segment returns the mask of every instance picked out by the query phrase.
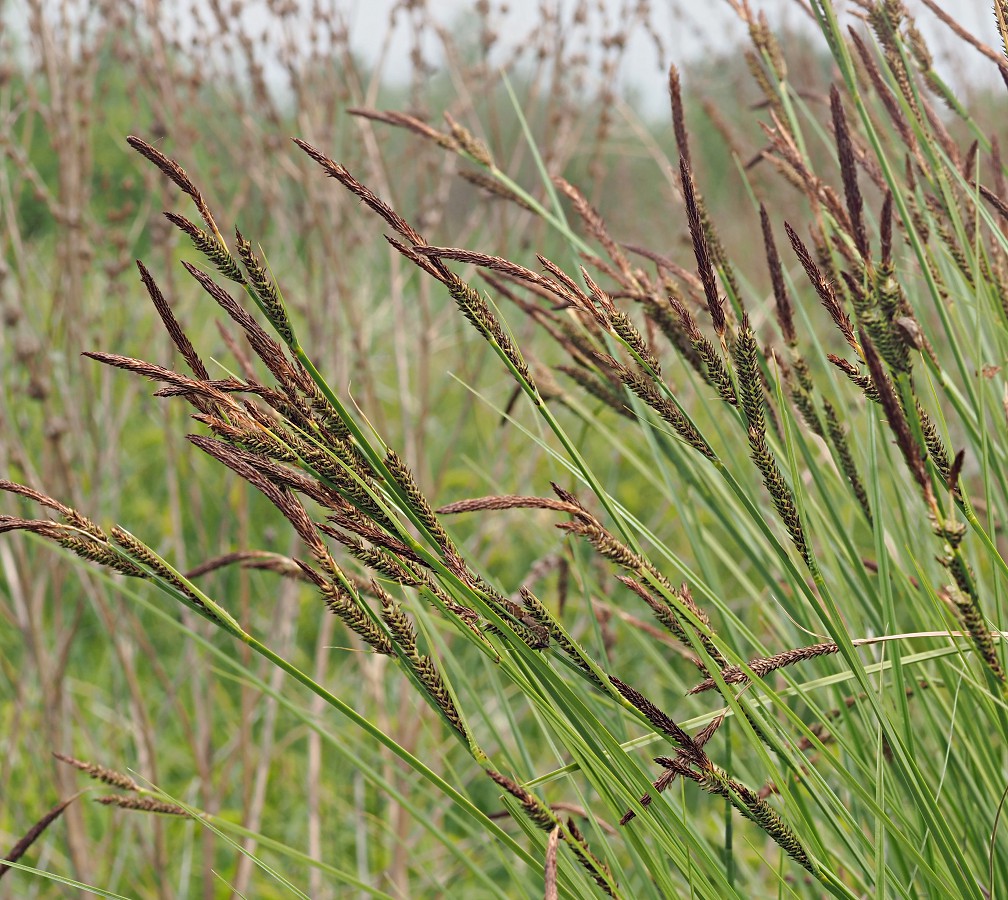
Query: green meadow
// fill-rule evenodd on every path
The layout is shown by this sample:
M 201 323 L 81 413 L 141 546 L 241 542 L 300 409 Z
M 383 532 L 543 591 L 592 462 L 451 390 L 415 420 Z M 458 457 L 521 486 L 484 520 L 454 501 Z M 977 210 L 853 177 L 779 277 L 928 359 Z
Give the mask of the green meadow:
M 742 42 L 675 60 L 648 7 L 542 6 L 532 22 L 490 2 L 446 22 L 422 4 L 401 4 L 362 56 L 339 4 L 140 6 L 62 1 L 0 12 L 0 443 L 0 896 L 169 898 L 510 897 L 1000 897 L 1006 892 L 1006 516 L 1008 512 L 1008 172 L 1001 154 L 1008 66 L 1008 3 L 996 0 L 983 35 L 967 32 L 937 3 L 809 1 L 783 22 L 731 0 Z M 626 89 L 619 74 L 644 44 L 656 55 L 653 83 Z M 664 115 L 645 114 L 641 91 L 670 98 Z

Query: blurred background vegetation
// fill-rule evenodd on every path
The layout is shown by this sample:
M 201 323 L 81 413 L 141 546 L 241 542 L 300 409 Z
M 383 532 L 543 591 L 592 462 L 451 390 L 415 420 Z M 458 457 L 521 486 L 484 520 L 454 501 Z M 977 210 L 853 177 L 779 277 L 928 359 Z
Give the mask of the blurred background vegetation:
M 379 49 L 395 26 L 409 33 L 409 64 L 352 47 L 341 4 L 94 2 L 28 0 L 0 8 L 0 439 L 0 475 L 42 487 L 107 523 L 115 520 L 151 541 L 182 570 L 241 547 L 293 551 L 270 506 L 183 442 L 181 410 L 150 397 L 147 385 L 80 358 L 82 349 L 103 349 L 172 365 L 172 350 L 139 284 L 133 259 L 142 258 L 207 356 L 234 364 L 217 316 L 176 263 L 197 257 L 159 213 L 181 209 L 176 191 L 125 146 L 125 134 L 139 134 L 185 166 L 219 215 L 264 248 L 315 359 L 410 463 L 436 501 L 547 484 L 550 470 L 516 431 L 499 426 L 513 386 L 438 289 L 416 275 L 382 240 L 382 226 L 289 144 L 291 134 L 307 139 L 377 190 L 436 244 L 471 247 L 533 264 L 535 251 L 564 260 L 570 251 L 531 214 L 490 197 L 464 177 L 466 164 L 415 134 L 349 115 L 355 106 L 406 111 L 439 127 L 446 112 L 480 138 L 514 180 L 541 195 L 536 162 L 500 73 L 505 70 L 546 167 L 584 190 L 620 241 L 644 245 L 687 264 L 691 252 L 669 159 L 675 156 L 670 123 L 618 86 L 628 47 L 653 42 L 657 65 L 645 91 L 664 94 L 667 57 L 646 3 L 608 8 L 585 2 L 540 6 L 533 21 L 517 21 L 499 3 L 483 2 L 446 24 L 422 2 L 395 5 L 386 31 L 368 38 Z M 242 653 L 207 626 L 25 538 L 0 538 L 0 850 L 13 844 L 49 806 L 78 789 L 78 773 L 50 759 L 53 749 L 134 771 L 181 799 L 322 858 L 397 896 L 440 896 L 463 875 L 419 823 L 426 816 L 451 829 L 442 809 L 412 809 L 367 784 L 350 762 L 366 758 L 406 795 L 410 787 L 395 764 L 355 733 L 340 733 L 326 751 L 308 724 L 320 709 L 249 657 L 239 678 L 213 652 Z M 324 684 L 346 685 L 358 709 L 494 810 L 498 791 L 460 755 L 385 660 L 367 655 L 334 619 L 269 573 L 227 569 L 207 576 L 216 594 Z M 133 897 L 270 896 L 273 889 L 233 847 L 192 823 L 132 815 L 83 803 L 71 807 L 32 863 Z M 760 160 L 766 110 L 741 44 L 681 60 L 697 180 L 732 258 L 763 255 L 751 190 L 776 196 L 779 218 L 802 219 L 806 201 Z M 512 530 L 506 516 L 457 526 L 467 545 L 508 592 L 538 580 L 542 594 L 560 590 L 564 546 L 547 518 L 526 517 Z M 796 30 L 780 37 L 802 99 L 824 119 L 833 61 L 821 46 Z M 663 517 L 615 454 L 595 448 L 628 506 L 660 533 Z M 965 99 L 991 134 L 1004 119 L 1004 95 L 963 85 Z M 4 885 L 15 897 L 64 896 L 62 888 L 13 872 Z M 318 898 L 343 895 L 317 870 L 286 872 Z M 584 604 L 604 624 L 612 611 L 604 595 Z M 754 298 L 768 293 L 764 283 L 747 286 Z

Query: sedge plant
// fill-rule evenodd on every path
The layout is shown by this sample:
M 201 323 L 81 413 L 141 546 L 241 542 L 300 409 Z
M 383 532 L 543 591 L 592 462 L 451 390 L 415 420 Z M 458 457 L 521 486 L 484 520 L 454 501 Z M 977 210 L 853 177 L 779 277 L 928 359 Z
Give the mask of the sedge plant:
M 110 352 L 87 351 L 93 360 L 157 382 L 156 397 L 188 404 L 196 426 L 188 441 L 262 494 L 298 538 L 301 553 L 237 552 L 185 573 L 123 526 L 105 527 L 41 490 L 4 480 L 0 487 L 48 513 L 0 516 L 0 530 L 29 532 L 124 577 L 142 580 L 266 660 L 407 767 L 418 789 L 440 797 L 486 857 L 505 856 L 506 882 L 487 877 L 472 849 L 449 862 L 489 896 L 678 896 L 993 897 L 1008 883 L 1001 828 L 1008 690 L 1002 648 L 1007 567 L 1000 533 L 1008 507 L 1006 393 L 1001 367 L 1008 347 L 1008 191 L 996 136 L 987 136 L 935 70 L 926 43 L 899 0 L 863 3 L 867 28 L 844 31 L 829 0 L 813 0 L 810 8 L 833 61 L 835 79 L 817 108 L 790 80 L 785 55 L 765 20 L 738 4 L 753 43 L 748 62 L 764 98 L 762 164 L 805 204 L 804 220 L 782 220 L 754 180 L 737 213 L 751 218 L 761 253 L 733 257 L 708 210 L 677 70 L 668 78 L 676 146 L 668 161 L 682 206 L 652 248 L 620 243 L 582 189 L 540 160 L 542 191 L 509 178 L 486 145 L 450 116 L 444 131 L 409 113 L 356 108 L 355 114 L 441 146 L 497 201 L 534 212 L 564 238 L 568 258 L 504 258 L 473 248 L 438 245 L 318 145 L 293 141 L 319 168 L 319 190 L 348 190 L 376 219 L 390 246 L 455 304 L 513 386 L 501 417 L 546 458 L 543 481 L 450 500 L 428 497 L 409 462 L 334 384 L 280 288 L 297 274 L 274 271 L 253 236 L 222 228 L 183 166 L 144 138 L 128 142 L 194 204 L 197 217 L 166 213 L 204 260 L 183 266 L 247 343 L 230 372 L 202 356 L 144 263 L 139 276 L 183 364 L 174 369 Z M 473 799 L 437 761 L 412 752 L 354 709 L 351 687 L 320 684 L 198 582 L 210 570 L 237 563 L 296 581 L 368 653 L 388 658 L 468 769 L 481 774 L 511 826 Z M 465 536 L 466 519 L 519 521 L 549 515 L 557 530 L 538 582 L 508 593 Z M 225 823 L 112 769 L 67 757 L 66 762 L 116 790 L 101 802 L 141 811 L 195 818 L 227 834 Z M 14 863 L 59 813 L 53 813 L 8 856 Z M 1008 6 L 996 0 L 995 24 L 1008 42 Z M 330 866 L 328 875 L 380 895 L 380 890 Z M 1008 59 L 966 35 L 1005 75 Z M 274 865 L 268 875 L 294 896 L 300 890 Z M 668 250 L 679 233 L 686 253 Z

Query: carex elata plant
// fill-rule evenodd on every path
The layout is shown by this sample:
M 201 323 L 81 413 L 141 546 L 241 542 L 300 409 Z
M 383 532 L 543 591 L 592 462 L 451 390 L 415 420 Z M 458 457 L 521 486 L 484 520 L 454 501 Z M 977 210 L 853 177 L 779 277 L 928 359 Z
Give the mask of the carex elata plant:
M 537 192 L 511 178 L 465 125 L 448 116 L 444 130 L 408 113 L 363 109 L 351 112 L 443 147 L 493 199 L 542 216 L 566 242 L 570 265 L 533 252 L 520 260 L 433 242 L 323 149 L 299 138 L 294 145 L 377 218 L 388 242 L 423 277 L 436 281 L 508 373 L 556 472 L 546 490 L 463 498 L 437 506 L 404 459 L 326 379 L 286 299 L 256 236 L 222 230 L 189 174 L 173 159 L 139 136 L 128 143 L 192 202 L 198 216 L 165 213 L 205 261 L 183 267 L 240 332 L 253 354 L 239 374 L 211 371 L 146 267 L 138 262 L 141 280 L 184 365 L 175 370 L 107 351 L 86 356 L 158 383 L 156 396 L 189 404 L 197 427 L 188 441 L 263 494 L 301 540 L 298 558 L 236 553 L 186 574 L 122 527 L 105 528 L 40 490 L 4 481 L 0 487 L 46 511 L 46 517 L 0 516 L 0 531 L 28 531 L 125 577 L 143 579 L 279 667 L 379 742 L 529 871 L 541 871 L 547 895 L 750 897 L 762 891 L 807 895 L 994 896 L 1007 875 L 997 825 L 1008 720 L 1001 626 L 1006 567 L 999 535 L 1005 512 L 1006 392 L 999 366 L 1008 347 L 1008 194 L 996 136 L 987 136 L 936 72 L 922 35 L 899 0 L 862 3 L 863 25 L 844 32 L 830 3 L 814 0 L 810 8 L 832 57 L 835 77 L 826 94 L 812 98 L 795 87 L 784 52 L 765 19 L 733 3 L 750 32 L 748 63 L 760 92 L 763 144 L 749 162 L 738 159 L 759 255 L 731 255 L 708 208 L 678 71 L 669 72 L 676 213 L 669 230 L 685 238 L 686 253 L 620 243 L 579 186 L 552 172 Z M 519 840 L 454 785 L 281 655 L 197 583 L 199 574 L 226 563 L 252 564 L 301 581 L 369 652 L 388 657 L 456 743 L 489 778 L 526 838 Z M 526 585 L 508 595 L 449 526 L 454 516 L 522 515 L 533 509 L 556 517 L 564 549 L 557 581 L 582 584 L 588 617 L 572 617 L 569 598 L 544 599 Z M 450 656 L 459 645 L 479 655 L 526 709 L 541 740 L 562 749 L 563 765 L 523 771 L 502 750 Z M 597 442 L 630 461 L 655 502 L 676 515 L 672 530 L 599 473 Z M 68 757 L 67 763 L 122 791 L 103 803 L 199 817 L 148 792 L 128 776 Z M 781 220 L 759 175 L 802 199 L 806 220 Z M 519 341 L 511 312 L 535 326 L 543 344 Z M 1005 75 L 1008 58 L 966 35 Z M 994 20 L 1004 41 L 1008 10 L 997 0 Z M 14 862 L 39 835 L 44 825 L 19 844 Z

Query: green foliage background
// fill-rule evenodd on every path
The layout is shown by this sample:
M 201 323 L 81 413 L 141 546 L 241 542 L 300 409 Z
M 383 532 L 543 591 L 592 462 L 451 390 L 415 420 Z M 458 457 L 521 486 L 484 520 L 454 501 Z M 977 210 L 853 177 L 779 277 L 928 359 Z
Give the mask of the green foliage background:
M 392 445 L 403 448 L 427 494 L 440 502 L 481 494 L 546 493 L 558 466 L 519 429 L 542 435 L 541 423 L 521 404 L 513 412 L 519 428 L 501 426 L 514 385 L 443 295 L 392 258 L 377 223 L 297 155 L 285 138 L 301 134 L 349 166 L 440 244 L 473 247 L 533 264 L 536 251 L 573 266 L 571 246 L 560 236 L 462 181 L 442 153 L 406 131 L 362 125 L 345 112 L 351 105 L 421 109 L 432 122 L 457 104 L 458 78 L 442 72 L 406 87 L 358 91 L 379 75 L 349 56 L 306 65 L 297 95 L 264 111 L 258 86 L 189 71 L 183 56 L 168 64 L 175 86 L 154 82 L 142 63 L 155 44 L 120 52 L 130 24 L 111 21 L 93 60 L 68 63 L 70 76 L 94 75 L 90 107 L 55 98 L 41 70 L 11 68 L 0 89 L 5 124 L 0 205 L 5 206 L 0 470 L 13 480 L 42 484 L 104 524 L 116 521 L 148 540 L 180 569 L 241 547 L 300 553 L 270 504 L 185 445 L 182 410 L 150 397 L 149 385 L 79 359 L 79 350 L 98 348 L 166 363 L 173 357 L 131 268 L 134 255 L 146 260 L 205 356 L 235 366 L 204 297 L 178 277 L 178 260 L 203 261 L 160 220 L 159 209 L 179 209 L 180 199 L 124 145 L 126 132 L 148 136 L 184 165 L 222 215 L 264 248 L 316 359 Z M 32 539 L 4 537 L 0 553 L 0 849 L 12 844 L 80 779 L 47 758 L 51 749 L 137 773 L 180 801 L 210 812 L 233 841 L 257 803 L 262 810 L 255 830 L 282 846 L 259 842 L 254 853 L 313 896 L 340 896 L 341 885 L 404 896 L 494 896 L 505 884 L 517 894 L 541 892 L 541 875 L 493 846 L 437 794 L 418 790 L 411 772 L 233 642 L 134 584 L 82 568 Z M 270 635 L 294 664 L 313 672 L 490 814 L 501 811 L 500 792 L 449 737 L 402 677 L 325 616 L 316 597 L 267 573 L 230 568 L 205 581 L 256 633 Z M 529 72 L 512 78 L 535 143 L 598 206 L 618 239 L 650 247 L 688 265 L 691 249 L 668 168 L 676 152 L 670 124 L 624 119 L 600 129 L 614 96 L 569 93 L 553 106 Z M 711 513 L 720 496 L 673 454 L 664 471 L 642 471 L 640 440 L 612 410 L 591 406 L 610 444 L 571 414 L 565 419 L 594 471 L 641 523 L 703 573 L 711 590 L 746 623 L 725 628 L 777 648 L 795 597 L 770 593 L 759 560 L 726 549 L 746 528 Z M 732 50 L 684 70 L 696 176 L 732 259 L 749 261 L 743 286 L 759 327 L 770 321 L 769 285 L 752 195 L 774 197 L 776 221 L 805 221 L 809 205 L 762 164 L 747 168 L 764 141 L 745 60 Z M 587 547 L 562 541 L 550 514 L 521 511 L 457 522 L 452 533 L 506 594 L 515 591 L 557 553 L 571 562 L 566 598 L 578 638 L 664 708 L 679 709 L 691 676 L 682 672 L 676 648 L 622 622 L 617 591 Z M 78 802 L 38 845 L 30 863 L 130 897 L 227 896 L 241 859 L 234 845 L 189 821 L 162 820 Z M 521 772 L 542 758 L 569 759 L 486 658 L 420 612 L 417 625 L 493 741 L 487 749 Z M 486 73 L 465 115 L 517 183 L 539 192 L 535 161 L 502 85 Z M 776 848 L 753 830 L 723 848 L 734 885 L 751 897 L 818 889 L 782 876 Z M 674 802 L 704 841 L 732 841 L 731 812 L 688 784 Z M 804 40 L 791 63 L 814 121 L 820 121 L 833 58 Z M 971 788 L 998 789 L 997 771 L 978 748 L 967 747 L 956 760 L 967 774 L 947 781 L 956 805 L 969 809 Z M 764 782 L 762 761 L 733 722 L 721 760 L 750 785 Z M 840 731 L 885 755 L 870 715 L 840 708 Z M 321 831 L 323 878 L 284 848 L 306 848 L 310 818 Z M 6 879 L 21 896 L 62 896 L 63 887 L 14 871 Z M 839 507 L 826 532 L 850 531 L 863 546 L 874 540 L 852 507 Z M 822 177 L 838 183 L 832 144 L 819 133 L 809 153 Z M 813 342 L 830 327 L 812 298 L 802 306 L 801 327 Z M 924 526 L 894 500 L 893 533 L 907 542 Z M 1005 106 L 999 96 L 970 97 L 988 132 Z M 267 873 L 256 871 L 249 891 L 256 897 L 292 896 Z M 639 735 L 611 708 L 604 722 L 621 742 Z M 553 571 L 538 582 L 538 595 L 558 605 L 560 577 Z M 887 437 L 873 431 L 875 445 L 858 447 L 859 460 L 888 456 Z M 557 349 L 536 342 L 534 363 L 542 370 L 560 358 Z M 718 435 L 719 412 L 700 402 L 697 423 Z M 506 314 L 524 347 L 534 329 L 509 309 Z M 795 718 L 816 722 L 822 711 L 788 699 Z M 870 620 L 858 600 L 850 615 L 885 630 L 884 609 Z M 682 374 L 681 397 L 693 400 L 704 387 Z M 581 784 L 580 806 L 590 811 L 600 798 Z M 826 679 L 839 668 L 827 660 L 807 676 Z M 1000 621 L 1003 586 L 994 576 L 994 618 Z M 324 733 L 322 763 L 309 759 L 318 733 Z M 899 495 L 898 486 L 876 483 L 880 500 Z M 750 470 L 746 489 L 759 492 L 759 475 Z

